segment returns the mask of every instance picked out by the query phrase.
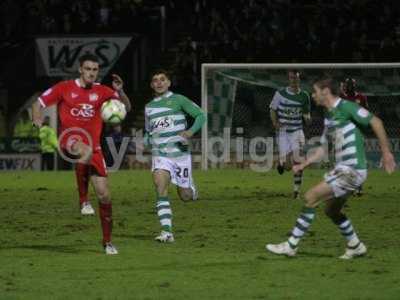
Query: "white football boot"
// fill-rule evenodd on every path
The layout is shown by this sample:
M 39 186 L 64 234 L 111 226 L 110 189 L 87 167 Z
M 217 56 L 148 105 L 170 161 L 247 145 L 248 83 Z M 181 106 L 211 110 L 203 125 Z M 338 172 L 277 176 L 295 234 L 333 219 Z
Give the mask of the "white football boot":
M 106 243 L 104 246 L 105 253 L 108 255 L 114 255 L 118 254 L 118 251 L 115 246 L 111 243 Z
M 155 238 L 155 240 L 164 243 L 173 243 L 174 241 L 174 237 L 172 233 L 170 232 L 165 231 L 161 231 L 161 234 Z
M 82 204 L 81 211 L 81 215 L 95 215 L 95 212 L 91 204 L 89 203 L 91 202 L 85 202 Z
M 364 245 L 361 241 L 357 247 L 353 249 L 347 247 L 345 252 L 342 256 L 338 257 L 341 259 L 345 259 L 346 260 L 365 255 L 367 253 L 367 249 L 365 245 Z
M 297 248 L 294 249 L 290 247 L 289 243 L 287 241 L 279 244 L 267 244 L 266 247 L 267 250 L 275 254 L 281 255 L 285 255 L 291 257 L 295 256 L 297 252 Z

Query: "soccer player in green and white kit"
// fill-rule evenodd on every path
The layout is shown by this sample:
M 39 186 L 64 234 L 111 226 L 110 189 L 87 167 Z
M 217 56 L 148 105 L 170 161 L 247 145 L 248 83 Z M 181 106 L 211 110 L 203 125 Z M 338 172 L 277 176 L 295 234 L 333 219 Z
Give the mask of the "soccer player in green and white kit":
M 155 238 L 159 242 L 174 242 L 174 237 L 172 231 L 172 212 L 169 198 L 168 197 L 168 189 L 170 182 L 176 185 L 179 197 L 184 201 L 196 200 L 197 196 L 197 192 L 192 177 L 192 166 L 191 155 L 188 148 L 188 139 L 192 137 L 202 126 L 206 119 L 205 114 L 201 108 L 184 96 L 169 91 L 171 83 L 169 73 L 164 70 L 158 70 L 152 73 L 150 85 L 154 92 L 155 96 L 145 107 L 145 115 L 146 127 L 145 144 L 151 145 L 152 151 L 152 163 L 153 181 L 156 189 L 157 197 L 157 212 L 162 228 L 161 234 Z M 185 114 L 189 115 L 195 119 L 193 124 L 188 130 Z
M 299 242 L 311 225 L 315 216 L 315 209 L 321 201 L 326 201 L 325 213 L 333 222 L 347 241 L 346 252 L 339 258 L 348 259 L 364 255 L 367 251 L 366 246 L 361 242 L 354 229 L 351 222 L 342 211 L 348 196 L 360 186 L 367 179 L 367 166 L 364 145 L 364 139 L 361 129 L 370 126 L 378 139 L 382 154 L 382 161 L 384 169 L 389 173 L 394 172 L 396 165 L 390 149 L 386 133 L 381 120 L 364 108 L 353 102 L 344 100 L 339 97 L 339 84 L 331 78 L 327 77 L 316 81 L 313 86 L 314 90 L 313 97 L 316 104 L 326 108 L 325 125 L 320 147 L 302 163 L 292 167 L 295 172 L 302 170 L 314 162 L 320 161 L 325 153 L 324 146 L 332 145 L 335 155 L 336 164 L 333 170 L 326 174 L 323 181 L 310 189 L 305 195 L 305 204 L 288 241 L 278 244 L 267 244 L 266 248 L 273 253 L 290 256 L 296 255 Z
M 303 118 L 307 125 L 311 123 L 310 108 L 310 97 L 308 93 L 300 88 L 300 72 L 293 70 L 288 71 L 289 86 L 283 89 L 276 91 L 270 105 L 270 113 L 272 123 L 277 133 L 277 137 L 279 150 L 279 163 L 277 169 L 281 175 L 285 169 L 289 171 L 293 164 L 300 163 L 302 160 L 305 138 L 303 130 Z M 294 173 L 294 198 L 298 199 L 302 182 L 303 172 L 299 171 Z

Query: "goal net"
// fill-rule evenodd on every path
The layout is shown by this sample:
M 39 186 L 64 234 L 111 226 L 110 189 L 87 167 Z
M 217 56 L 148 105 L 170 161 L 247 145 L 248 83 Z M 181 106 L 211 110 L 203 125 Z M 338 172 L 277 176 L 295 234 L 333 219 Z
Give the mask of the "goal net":
M 301 88 L 311 95 L 313 81 L 321 75 L 329 75 L 341 82 L 348 78 L 356 79 L 356 90 L 367 96 L 370 111 L 377 115 L 383 120 L 394 151 L 399 153 L 400 113 L 400 63 L 370 63 L 368 64 L 202 64 L 202 107 L 207 113 L 207 123 L 202 132 L 202 169 L 228 167 L 235 167 L 246 168 L 250 166 L 260 167 L 264 170 L 269 170 L 276 160 L 277 145 L 274 138 L 275 133 L 271 123 L 269 106 L 275 91 L 288 86 L 288 69 L 297 69 L 301 75 Z M 303 127 L 307 141 L 316 141 L 323 130 L 323 110 L 315 105 L 311 99 L 311 109 L 312 125 Z M 377 141 L 370 132 L 366 132 L 366 150 L 370 166 L 379 166 L 379 149 Z

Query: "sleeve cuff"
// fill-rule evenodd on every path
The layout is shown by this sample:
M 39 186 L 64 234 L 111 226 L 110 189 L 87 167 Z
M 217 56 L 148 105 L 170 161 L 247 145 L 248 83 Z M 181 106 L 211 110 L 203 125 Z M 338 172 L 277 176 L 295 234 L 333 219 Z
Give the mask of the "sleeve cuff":
M 44 109 L 46 106 L 42 98 L 40 97 L 39 96 L 38 100 L 40 104 Z

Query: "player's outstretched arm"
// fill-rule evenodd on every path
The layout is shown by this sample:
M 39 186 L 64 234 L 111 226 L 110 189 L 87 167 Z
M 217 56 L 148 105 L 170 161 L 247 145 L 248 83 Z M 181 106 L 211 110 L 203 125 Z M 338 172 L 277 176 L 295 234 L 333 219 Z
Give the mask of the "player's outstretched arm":
M 311 155 L 305 159 L 305 161 L 299 164 L 297 164 L 293 165 L 292 170 L 296 173 L 303 170 L 307 167 L 313 163 L 321 161 L 322 158 L 324 157 L 325 153 L 324 147 L 320 146 L 321 147 L 316 148 L 315 152 Z
M 129 112 L 132 108 L 132 106 L 129 98 L 126 94 L 123 89 L 123 82 L 122 78 L 118 75 L 116 74 L 112 74 L 113 81 L 112 82 L 113 89 L 117 91 L 120 97 L 121 102 L 123 102 L 126 108 L 127 112 Z
M 38 100 L 34 102 L 32 106 L 32 120 L 33 124 L 39 128 L 42 126 L 43 120 L 43 110 L 39 100 Z
M 378 117 L 374 116 L 370 121 L 370 125 L 378 139 L 382 154 L 382 160 L 383 166 L 386 172 L 390 173 L 394 172 L 396 165 L 393 155 L 390 150 L 389 144 L 388 140 L 387 135 L 382 122 Z
M 186 98 L 182 98 L 184 99 L 181 99 L 181 106 L 184 112 L 188 113 L 190 116 L 194 118 L 194 122 L 191 128 L 181 133 L 180 135 L 186 138 L 190 138 L 198 131 L 199 131 L 204 124 L 206 120 L 206 116 L 204 111 L 197 105 L 193 102 Z

